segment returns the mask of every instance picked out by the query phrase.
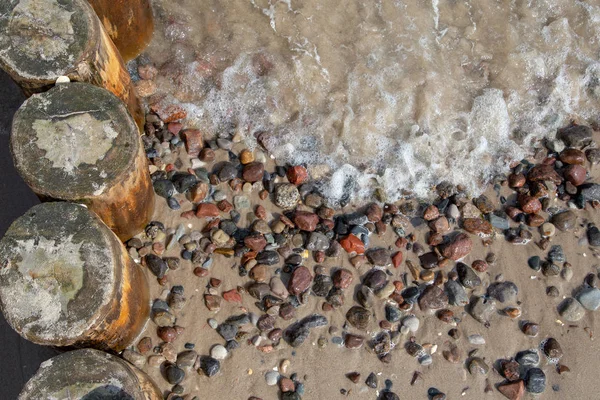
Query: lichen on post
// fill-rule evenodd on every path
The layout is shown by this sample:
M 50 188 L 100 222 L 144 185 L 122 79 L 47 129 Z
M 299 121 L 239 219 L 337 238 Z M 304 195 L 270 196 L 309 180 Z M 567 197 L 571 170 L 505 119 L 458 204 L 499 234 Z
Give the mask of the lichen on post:
M 144 115 L 130 78 L 119 53 L 103 27 L 91 6 L 84 0 L 9 0 L 0 2 L 0 65 L 24 91 L 26 95 L 42 92 L 53 86 L 59 77 L 66 76 L 72 81 L 88 82 L 107 89 L 124 101 L 139 127 L 143 127 Z
M 89 0 L 89 3 L 92 5 L 104 27 L 125 61 L 128 61 L 138 56 L 141 52 L 148 44 L 152 37 L 154 26 L 152 9 L 149 0 Z
M 91 349 L 84 349 L 64 353 L 42 363 L 35 375 L 28 381 L 18 397 L 19 400 L 59 399 L 111 399 L 134 400 L 162 400 L 163 396 L 155 384 L 146 374 L 119 358 L 103 352 Z
M 19 109 L 14 116 L 11 138 L 11 149 L 16 168 L 25 181 L 42 200 L 59 200 L 83 203 L 93 211 L 123 240 L 127 240 L 142 230 L 151 218 L 154 206 L 154 195 L 144 150 L 136 125 L 122 102 L 112 94 L 104 89 L 84 83 L 67 83 L 58 85 L 46 92 L 31 96 Z
M 120 351 L 132 344 L 143 329 L 148 319 L 150 305 L 149 288 L 145 273 L 130 257 L 122 243 L 98 217 L 84 206 L 71 203 L 59 202 L 36 205 L 13 223 L 0 242 L 0 305 L 7 322 L 24 338 L 38 344 L 65 347 L 92 347 L 105 350 Z

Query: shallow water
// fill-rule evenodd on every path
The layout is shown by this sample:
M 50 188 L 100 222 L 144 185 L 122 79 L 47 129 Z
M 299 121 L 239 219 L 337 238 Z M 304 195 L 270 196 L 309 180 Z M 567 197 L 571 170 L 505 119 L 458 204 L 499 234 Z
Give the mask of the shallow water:
M 331 1 L 257 0 L 154 0 L 157 33 L 145 57 L 160 67 L 159 92 L 180 102 L 188 111 L 188 125 L 195 125 L 209 133 L 224 136 L 241 133 L 249 145 L 255 145 L 257 135 L 280 163 L 307 163 L 314 178 L 323 178 L 321 190 L 332 201 L 367 198 L 375 188 L 382 187 L 391 201 L 407 193 L 426 198 L 433 186 L 444 180 L 467 187 L 474 195 L 482 190 L 484 182 L 507 168 L 509 160 L 522 158 L 539 138 L 553 137 L 557 128 L 572 121 L 595 123 L 600 115 L 600 1 L 544 0 L 519 1 L 393 0 L 368 1 L 354 0 Z

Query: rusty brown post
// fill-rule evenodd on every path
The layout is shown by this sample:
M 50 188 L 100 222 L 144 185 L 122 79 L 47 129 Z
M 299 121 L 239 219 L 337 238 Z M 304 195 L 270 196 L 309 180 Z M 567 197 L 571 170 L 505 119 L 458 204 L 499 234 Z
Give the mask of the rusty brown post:
M 113 41 L 125 62 L 138 56 L 151 40 L 154 28 L 153 15 L 150 0 L 88 0 L 96 12 L 105 29 Z
M 88 82 L 107 89 L 124 101 L 139 127 L 143 127 L 144 115 L 130 78 L 119 53 L 89 3 L 84 0 L 9 0 L 0 2 L 0 65 L 24 91 L 26 95 L 42 92 L 53 86 L 59 77 L 66 76 L 72 81 Z
M 103 399 L 162 400 L 163 396 L 155 384 L 146 374 L 119 358 L 100 351 L 89 349 L 83 349 L 69 352 L 59 355 L 43 363 L 33 377 L 28 381 L 18 397 L 19 400 L 64 399 Z
M 82 205 L 64 202 L 38 204 L 13 222 L 0 242 L 0 306 L 9 325 L 26 339 L 38 344 L 62 347 L 91 347 L 106 350 L 121 351 L 133 343 L 147 322 L 150 309 L 149 287 L 145 273 L 129 256 L 124 246 L 114 234 L 97 216 Z
M 93 211 L 124 241 L 141 231 L 151 219 L 154 206 L 154 196 L 145 153 L 136 125 L 122 102 L 107 90 L 86 83 L 66 83 L 58 85 L 46 92 L 31 96 L 19 109 L 14 116 L 11 138 L 11 148 L 15 165 L 22 178 L 42 200 L 59 200 L 83 203 Z

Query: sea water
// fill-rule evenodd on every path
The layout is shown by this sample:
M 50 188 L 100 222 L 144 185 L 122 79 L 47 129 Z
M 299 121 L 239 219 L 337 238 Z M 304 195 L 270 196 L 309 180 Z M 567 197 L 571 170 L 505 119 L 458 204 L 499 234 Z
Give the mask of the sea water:
M 404 196 L 428 197 L 436 184 L 444 181 L 464 187 L 475 196 L 493 176 L 507 171 L 510 162 L 526 156 L 542 139 L 552 139 L 558 128 L 572 122 L 594 124 L 600 118 L 600 0 L 583 1 L 563 0 L 325 0 L 155 0 L 156 35 L 145 57 L 159 68 L 158 95 L 182 105 L 189 112 L 186 124 L 223 138 L 239 133 L 250 147 L 263 145 L 280 163 L 305 164 L 319 183 L 319 191 L 332 202 L 368 199 L 377 188 L 392 201 Z

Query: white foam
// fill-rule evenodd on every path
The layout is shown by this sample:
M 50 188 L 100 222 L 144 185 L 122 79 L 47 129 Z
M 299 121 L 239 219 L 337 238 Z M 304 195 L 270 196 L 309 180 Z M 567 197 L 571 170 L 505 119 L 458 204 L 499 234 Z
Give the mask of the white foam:
M 428 8 L 417 2 L 383 0 L 366 4 L 359 0 L 347 2 L 343 10 L 317 0 L 307 0 L 301 5 L 287 1 L 233 0 L 225 6 L 212 2 L 200 7 L 194 0 L 184 0 L 177 10 L 162 0 L 163 16 L 156 25 L 165 32 L 164 40 L 155 40 L 149 53 L 159 63 L 170 53 L 173 60 L 158 87 L 187 108 L 190 123 L 219 135 L 230 129 L 242 134 L 247 144 L 255 147 L 254 133 L 263 132 L 264 144 L 280 163 L 317 165 L 319 171 L 329 170 L 319 188 L 334 203 L 350 195 L 357 199 L 369 198 L 375 188 L 384 188 L 390 201 L 409 194 L 427 198 L 440 180 L 463 186 L 472 194 L 478 194 L 494 175 L 506 171 L 510 161 L 524 157 L 538 139 L 553 136 L 557 128 L 574 118 L 582 122 L 595 120 L 599 114 L 600 40 L 600 7 L 581 2 L 550 0 L 520 4 L 484 0 L 453 3 L 433 1 Z M 257 72 L 256 57 L 266 60 L 273 66 L 265 75 Z M 180 51 L 187 48 L 190 53 L 180 58 Z

